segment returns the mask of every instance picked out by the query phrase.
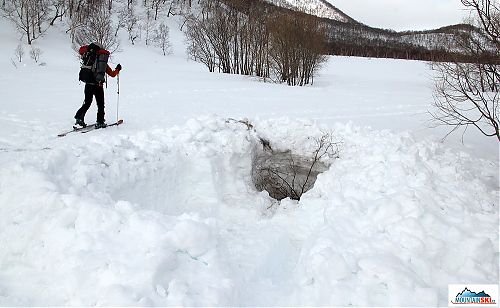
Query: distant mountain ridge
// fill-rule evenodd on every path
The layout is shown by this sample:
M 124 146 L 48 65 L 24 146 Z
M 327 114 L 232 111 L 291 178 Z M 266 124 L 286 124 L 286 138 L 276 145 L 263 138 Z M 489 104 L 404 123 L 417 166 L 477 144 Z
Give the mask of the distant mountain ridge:
M 355 20 L 334 6 L 330 3 L 324 0 L 265 0 L 269 3 L 282 7 L 294 10 L 299 11 L 312 15 L 341 22 L 350 23 L 358 23 Z
M 326 0 L 260 0 L 260 1 L 289 10 L 317 16 L 327 28 L 328 36 L 327 47 L 328 53 L 336 55 L 352 56 L 394 58 L 439 61 L 449 60 L 456 56 L 453 43 L 457 35 L 463 33 L 478 32 L 474 27 L 464 24 L 450 25 L 435 29 L 416 31 L 397 31 L 372 27 L 357 21 L 349 16 Z

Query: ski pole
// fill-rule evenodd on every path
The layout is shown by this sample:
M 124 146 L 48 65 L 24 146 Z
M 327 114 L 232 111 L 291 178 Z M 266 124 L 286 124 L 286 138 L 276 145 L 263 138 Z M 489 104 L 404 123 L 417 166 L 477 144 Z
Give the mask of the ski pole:
M 118 73 L 117 80 L 117 95 L 118 93 L 117 100 L 117 105 L 116 120 L 118 123 L 119 117 L 119 106 L 120 90 L 120 77 L 118 76 L 120 76 Z

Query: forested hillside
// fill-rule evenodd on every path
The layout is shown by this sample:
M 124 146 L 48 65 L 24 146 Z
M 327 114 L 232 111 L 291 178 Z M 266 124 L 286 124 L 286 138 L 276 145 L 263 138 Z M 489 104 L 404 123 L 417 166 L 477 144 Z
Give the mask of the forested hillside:
M 373 28 L 356 21 L 337 8 L 322 0 L 274 0 L 270 1 L 256 0 L 245 1 L 237 0 L 202 0 L 198 1 L 186 0 L 128 0 L 121 2 L 114 0 L 4 0 L 2 4 L 2 14 L 14 24 L 23 38 L 28 44 L 37 39 L 51 26 L 57 23 L 63 23 L 73 42 L 90 35 L 81 33 L 91 25 L 99 25 L 100 31 L 105 33 L 90 34 L 95 35 L 106 36 L 107 45 L 112 49 L 117 47 L 114 37 L 120 30 L 128 32 L 131 43 L 142 41 L 145 45 L 166 44 L 159 41 L 165 31 L 165 19 L 174 15 L 181 16 L 187 21 L 203 13 L 200 7 L 217 7 L 207 3 L 224 3 L 229 7 L 235 8 L 250 17 L 251 12 L 259 12 L 260 23 L 265 26 L 271 22 L 277 24 L 270 26 L 294 29 L 288 24 L 305 19 L 297 17 L 305 14 L 317 19 L 314 23 L 322 26 L 326 34 L 322 53 L 339 55 L 445 61 L 457 56 L 453 43 L 456 37 L 461 35 L 477 33 L 477 29 L 467 25 L 456 25 L 434 30 L 411 32 L 396 32 L 391 30 Z M 226 27 L 218 29 L 222 32 L 233 33 L 239 29 Z M 278 20 L 275 12 L 280 12 Z

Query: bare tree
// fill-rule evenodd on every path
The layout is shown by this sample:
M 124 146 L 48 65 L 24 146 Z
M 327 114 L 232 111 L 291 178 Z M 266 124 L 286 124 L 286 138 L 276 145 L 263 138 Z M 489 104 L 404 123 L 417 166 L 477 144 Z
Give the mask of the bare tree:
M 123 24 L 123 26 L 127 31 L 130 42 L 134 45 L 136 40 L 140 36 L 140 32 L 138 28 L 138 24 L 139 20 L 134 11 L 133 6 L 129 7 L 125 7 L 120 11 L 119 15 L 119 19 Z
M 48 24 L 51 26 L 53 26 L 55 22 L 58 18 L 61 18 L 65 16 L 68 11 L 68 7 L 66 1 L 67 0 L 52 0 L 51 3 L 54 11 L 54 15 L 50 23 Z
M 326 32 L 316 18 L 307 15 L 277 12 L 277 15 L 270 19 L 270 56 L 272 63 L 272 67 L 279 81 L 285 82 L 289 85 L 298 85 L 302 86 L 311 83 L 315 72 L 326 59 L 323 45 L 326 40 Z
M 500 27 L 500 15 L 498 2 L 487 0 L 461 0 L 464 5 L 473 10 L 475 17 L 472 21 L 475 31 L 465 32 L 458 36 L 454 46 L 463 53 L 469 55 L 469 59 L 475 59 L 466 64 L 458 59 L 452 62 L 434 63 L 433 68 L 437 73 L 434 105 L 437 109 L 431 113 L 437 125 L 445 125 L 453 127 L 449 134 L 460 128 L 464 128 L 464 134 L 468 127 L 474 127 L 486 136 L 496 137 L 500 142 L 500 133 L 499 129 L 500 119 L 500 98 L 499 94 L 500 88 L 500 43 L 499 39 Z
M 154 19 L 155 21 L 158 19 L 158 15 L 163 9 L 163 5 L 164 5 L 166 1 L 164 0 L 150 0 L 151 2 L 151 9 L 154 10 Z
M 497 47 L 497 51 L 500 50 L 500 5 L 498 1 L 494 0 L 462 0 L 462 4 L 466 7 L 472 9 L 476 16 L 475 22 L 477 26 L 483 30 L 485 34 L 487 40 L 488 40 Z
M 22 62 L 22 59 L 25 53 L 24 49 L 21 43 L 19 44 L 18 44 L 15 50 L 15 54 L 19 60 L 19 62 Z
M 188 46 L 187 49 L 189 56 L 196 61 L 203 63 L 208 68 L 209 72 L 214 72 L 216 64 L 216 56 L 209 39 L 206 29 L 204 20 L 196 18 L 192 16 L 187 17 L 186 24 L 186 28 L 185 33 Z
M 322 62 L 327 58 L 323 55 L 326 29 L 322 27 L 317 18 L 308 17 L 304 14 L 292 13 L 286 13 L 281 10 L 267 6 L 257 1 L 250 1 L 234 0 L 230 1 L 216 0 L 206 0 L 200 6 L 200 13 L 196 16 L 192 15 L 187 18 L 185 32 L 188 44 L 188 51 L 192 58 L 205 64 L 211 72 L 215 70 L 226 73 L 252 75 L 267 78 L 273 73 L 277 82 L 286 82 L 290 85 L 304 85 L 312 83 L 314 75 Z
M 144 41 L 147 46 L 150 42 L 152 37 L 152 32 L 154 29 L 156 23 L 153 14 L 152 10 L 146 8 L 146 14 L 145 18 L 141 24 L 141 28 L 144 32 L 145 36 Z
M 171 51 L 171 44 L 169 40 L 169 30 L 168 26 L 162 23 L 157 29 L 155 29 L 154 41 L 156 46 L 160 48 L 161 48 L 162 51 L 164 56 L 168 53 L 172 52 Z
M 36 47 L 32 47 L 30 51 L 30 56 L 37 64 L 39 60 L 42 53 L 42 50 L 40 48 Z
M 46 23 L 47 22 L 48 6 L 47 2 L 43 0 L 8 0 L 2 7 L 3 16 L 12 22 L 20 32 L 21 34 L 25 36 L 28 44 L 31 45 L 32 41 L 36 39 L 45 32 L 47 28 Z
M 91 10 L 79 28 L 75 32 L 75 42 L 79 45 L 85 45 L 95 41 L 111 52 L 116 51 L 119 47 L 119 43 L 117 38 L 114 34 L 111 18 L 111 13 L 105 5 L 96 5 Z

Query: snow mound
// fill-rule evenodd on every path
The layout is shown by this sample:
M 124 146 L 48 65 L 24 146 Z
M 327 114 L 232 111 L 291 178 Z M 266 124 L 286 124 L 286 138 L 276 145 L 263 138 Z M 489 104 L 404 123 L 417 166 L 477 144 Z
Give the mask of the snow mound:
M 314 188 L 305 194 L 299 203 L 286 199 L 278 204 L 265 193 L 256 191 L 251 181 L 251 166 L 256 134 L 267 139 L 278 149 L 289 149 L 298 154 L 308 154 L 312 138 L 332 129 L 311 122 L 287 119 L 251 120 L 257 132 L 248 131 L 246 126 L 212 116 L 189 120 L 183 126 L 139 132 L 131 135 L 120 133 L 122 128 L 97 131 L 84 137 L 79 134 L 52 141 L 49 147 L 39 151 L 16 152 L 16 162 L 2 167 L 0 181 L 0 305 L 133 305 L 137 306 L 166 305 L 208 306 L 233 305 L 434 305 L 447 303 L 447 284 L 459 281 L 498 282 L 498 166 L 493 162 L 476 159 L 431 141 L 416 142 L 411 135 L 369 130 L 348 124 L 335 126 L 332 132 L 343 142 L 339 158 L 331 161 L 329 170 L 319 175 Z
M 309 241 L 304 245 L 298 265 L 298 278 L 302 279 L 295 303 L 316 305 L 327 303 L 344 306 L 406 306 L 410 305 L 425 306 L 446 305 L 447 285 L 457 281 L 472 281 L 495 283 L 498 279 L 498 167 L 493 163 L 474 159 L 465 154 L 453 152 L 433 142 L 416 142 L 408 135 L 395 135 L 388 132 L 367 132 L 351 127 L 343 127 L 341 133 L 346 139 L 346 146 L 341 159 L 336 162 L 327 173 L 319 175 L 315 190 L 316 198 L 304 199 L 302 206 L 307 207 L 313 204 L 321 204 L 324 209 L 324 224 L 310 236 Z

